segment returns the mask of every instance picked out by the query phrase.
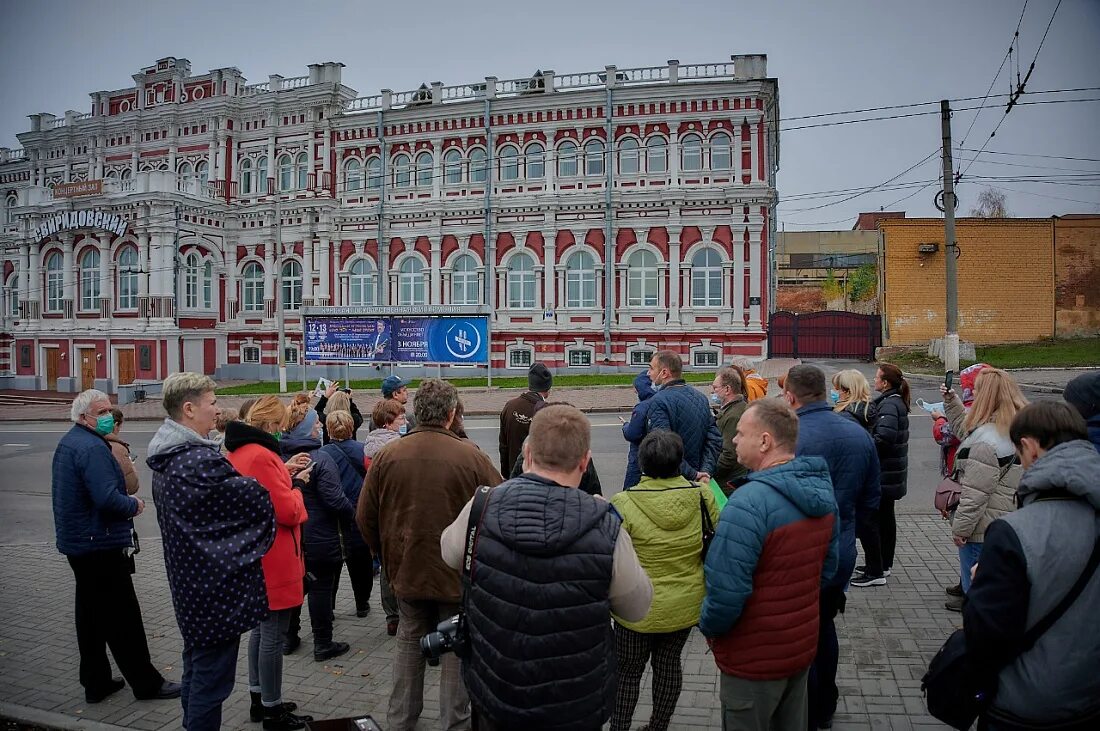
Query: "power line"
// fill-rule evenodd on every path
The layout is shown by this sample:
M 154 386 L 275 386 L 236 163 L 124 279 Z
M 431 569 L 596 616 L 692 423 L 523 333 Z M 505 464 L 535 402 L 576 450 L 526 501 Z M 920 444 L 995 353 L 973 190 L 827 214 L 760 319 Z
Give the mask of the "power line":
M 793 213 L 817 210 L 839 204 L 844 203 L 867 194 L 883 187 L 895 181 L 906 174 L 924 164 L 934 157 L 938 151 L 934 149 L 932 152 L 925 156 L 920 160 L 904 170 L 879 184 L 868 188 L 852 195 L 841 200 L 807 208 L 788 211 L 788 213 Z
M 1049 159 L 1094 162 L 1100 162 L 1100 158 L 1090 158 L 1066 156 L 1048 155 L 1032 153 L 1027 153 L 1000 151 L 986 150 L 982 151 L 971 148 L 958 148 L 962 151 L 990 155 L 1002 155 L 1018 157 L 1029 157 Z
M 984 107 L 985 103 L 989 96 L 1006 63 L 1011 57 L 1014 45 L 1018 43 L 1019 33 L 1027 6 L 1029 0 L 1025 0 L 1021 12 L 1016 29 L 1008 49 L 999 66 L 979 107 L 971 121 L 970 125 L 963 136 L 960 146 L 964 144 L 974 126 Z

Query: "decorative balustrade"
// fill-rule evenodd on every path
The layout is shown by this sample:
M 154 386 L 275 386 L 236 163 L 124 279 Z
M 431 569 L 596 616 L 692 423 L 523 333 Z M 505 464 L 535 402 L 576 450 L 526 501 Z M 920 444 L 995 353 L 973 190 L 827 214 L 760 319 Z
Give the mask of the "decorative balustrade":
M 241 96 L 251 96 L 271 91 L 270 90 L 270 82 L 264 82 L 243 86 L 241 89 Z
M 734 62 L 724 62 L 726 63 L 702 64 L 692 64 L 679 67 L 679 71 L 681 80 L 691 80 L 725 78 L 732 78 L 734 75 Z
M 670 66 L 662 66 L 658 67 L 643 67 L 619 70 L 618 74 L 620 83 L 627 84 L 639 84 L 665 82 L 670 81 Z
M 281 89 L 284 90 L 300 88 L 310 85 L 310 78 L 307 74 L 307 76 L 284 78 L 281 83 Z
M 350 112 L 355 112 L 376 111 L 382 108 L 382 99 L 381 95 L 374 95 L 361 97 L 351 100 L 345 111 Z
M 554 90 L 588 88 L 604 86 L 603 73 L 594 71 L 572 74 L 559 75 L 554 77 Z

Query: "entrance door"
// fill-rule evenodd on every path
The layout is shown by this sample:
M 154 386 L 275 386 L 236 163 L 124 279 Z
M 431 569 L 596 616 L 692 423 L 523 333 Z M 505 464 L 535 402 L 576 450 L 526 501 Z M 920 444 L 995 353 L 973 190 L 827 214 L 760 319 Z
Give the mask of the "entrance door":
M 47 390 L 56 391 L 57 387 L 57 383 L 60 366 L 60 352 L 59 348 L 44 348 L 45 371 Z
M 94 388 L 95 374 L 95 349 L 79 349 L 81 370 L 81 391 L 88 390 Z
M 135 357 L 134 350 L 130 349 L 117 351 L 118 385 L 128 385 L 133 383 L 135 379 Z

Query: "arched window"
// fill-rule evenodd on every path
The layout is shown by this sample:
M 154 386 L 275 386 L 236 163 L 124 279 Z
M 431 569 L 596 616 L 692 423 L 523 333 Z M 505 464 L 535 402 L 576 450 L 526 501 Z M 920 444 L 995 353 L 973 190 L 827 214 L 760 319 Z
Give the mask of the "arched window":
M 295 166 L 297 182 L 297 189 L 304 190 L 308 188 L 308 179 L 309 175 L 308 158 L 307 154 L 303 152 L 298 155 L 296 159 Z
M 596 138 L 592 138 L 584 145 L 585 159 L 585 174 L 588 176 L 596 176 L 604 174 L 604 151 L 605 147 L 603 141 Z
M 722 265 L 720 256 L 714 249 L 704 248 L 693 255 L 691 262 L 692 270 L 692 307 L 719 307 L 722 303 Z
M 578 175 L 577 154 L 577 148 L 576 144 L 570 141 L 565 141 L 558 146 L 557 151 L 557 177 L 574 177 Z
M 81 294 L 80 307 L 81 311 L 93 311 L 98 309 L 98 301 L 100 294 L 100 255 L 98 249 L 89 249 L 81 256 L 79 266 L 80 290 Z
M 646 141 L 647 163 L 647 172 L 651 174 L 667 172 L 668 167 L 667 148 L 667 143 L 663 137 L 655 136 Z
M 124 310 L 132 310 L 137 308 L 138 302 L 138 285 L 139 270 L 137 250 L 133 246 L 128 246 L 120 252 L 118 259 L 117 279 L 118 285 L 118 308 Z
M 106 180 L 117 180 L 119 177 L 118 171 L 112 169 L 107 171 L 105 177 Z
M 60 252 L 55 251 L 46 259 L 46 287 L 47 293 L 46 310 L 50 312 L 61 312 L 64 294 L 63 258 Z
M 286 191 L 291 190 L 294 182 L 294 166 L 293 159 L 289 154 L 285 154 L 279 157 L 278 164 L 279 186 L 279 191 Z
M 209 180 L 209 168 L 206 161 L 201 161 L 195 164 L 195 177 L 198 179 L 200 186 L 205 186 Z
M 525 158 L 525 177 L 529 180 L 539 180 L 545 177 L 545 151 L 543 145 L 539 143 L 533 143 L 527 147 Z
M 433 166 L 434 162 L 433 155 L 428 152 L 422 152 L 417 155 L 415 163 L 416 167 L 416 186 L 427 187 L 432 186 L 433 178 Z
M 405 154 L 400 154 L 395 157 L 393 162 L 394 174 L 394 183 L 395 187 L 407 187 L 411 185 L 411 165 L 409 156 Z
M 702 156 L 702 144 L 700 138 L 696 135 L 686 135 L 680 140 L 681 148 L 681 170 L 686 171 L 697 171 L 702 170 L 703 165 Z
M 126 180 L 130 180 L 132 176 L 132 172 L 130 168 L 126 168 L 122 170 L 120 175 L 120 179 L 125 181 Z
M 252 161 L 248 158 L 243 158 L 239 164 L 239 194 L 243 195 L 247 195 L 251 193 L 253 188 L 253 168 Z
M 183 307 L 190 309 L 195 309 L 199 308 L 208 309 L 213 306 L 212 293 L 212 266 L 209 261 L 205 261 L 198 252 L 192 251 L 184 260 L 184 298 Z
M 729 170 L 732 166 L 732 156 L 731 139 L 726 133 L 720 132 L 712 136 L 710 143 L 710 166 L 712 170 Z
M 499 179 L 503 181 L 513 181 L 519 179 L 519 166 L 518 149 L 514 146 L 508 145 L 501 148 L 499 152 Z
M 369 188 L 374 189 L 381 188 L 382 182 L 381 159 L 378 157 L 370 157 L 367 162 L 367 183 Z
M 469 153 L 469 180 L 473 183 L 484 183 L 487 179 L 487 158 L 485 150 L 481 148 L 472 148 Z
M 658 303 L 658 264 L 656 255 L 649 251 L 643 249 L 635 252 L 628 258 L 628 283 L 627 304 L 631 307 L 656 307 Z
M 258 262 L 251 262 L 245 265 L 242 274 L 242 310 L 246 312 L 263 312 L 265 293 L 264 270 Z
M 596 292 L 594 259 L 588 251 L 577 251 L 569 259 L 566 265 L 566 307 L 573 308 L 590 308 L 596 306 Z
M 635 138 L 625 137 L 619 143 L 618 163 L 620 174 L 630 175 L 639 173 L 640 167 L 640 155 L 638 142 Z
M 15 209 L 18 205 L 18 199 L 16 194 L 12 193 L 7 196 L 5 202 L 5 223 L 12 224 L 15 222 Z
M 180 179 L 185 181 L 191 179 L 193 172 L 191 164 L 185 161 L 180 164 L 178 168 L 177 174 Z
M 444 183 L 450 185 L 460 184 L 462 181 L 462 154 L 457 148 L 450 148 L 444 155 Z
M 296 311 L 302 307 L 303 287 L 303 274 L 301 264 L 294 260 L 288 260 L 283 265 L 281 273 L 281 288 L 282 306 L 284 310 Z
M 471 254 L 462 254 L 455 258 L 451 268 L 452 288 L 452 305 L 469 305 L 478 304 L 480 300 L 478 283 L 477 262 Z
M 265 155 L 257 160 L 256 171 L 256 182 L 254 191 L 263 194 L 267 194 L 268 190 L 268 159 Z
M 408 256 L 401 264 L 399 270 L 399 281 L 398 306 L 426 305 L 425 290 L 425 278 L 423 274 L 423 263 L 414 256 Z
M 349 273 L 349 305 L 356 306 L 375 306 L 375 276 L 374 269 L 370 261 L 366 259 L 358 259 L 351 266 Z
M 7 313 L 9 317 L 19 317 L 19 275 L 13 272 L 8 279 L 7 284 Z
M 508 307 L 516 309 L 532 308 L 536 307 L 536 278 L 533 258 L 524 252 L 513 256 L 509 261 L 507 267 L 507 295 Z
M 348 160 L 345 166 L 345 190 L 349 192 L 360 190 L 363 185 L 362 166 L 359 160 L 353 158 Z

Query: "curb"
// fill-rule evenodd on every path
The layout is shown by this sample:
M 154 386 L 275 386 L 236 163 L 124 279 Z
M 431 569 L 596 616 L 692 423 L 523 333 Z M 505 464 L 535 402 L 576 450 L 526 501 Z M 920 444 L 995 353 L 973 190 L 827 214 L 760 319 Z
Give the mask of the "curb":
M 122 731 L 128 728 L 102 722 L 34 708 L 0 701 L 0 716 L 23 723 L 55 729 L 87 731 Z

